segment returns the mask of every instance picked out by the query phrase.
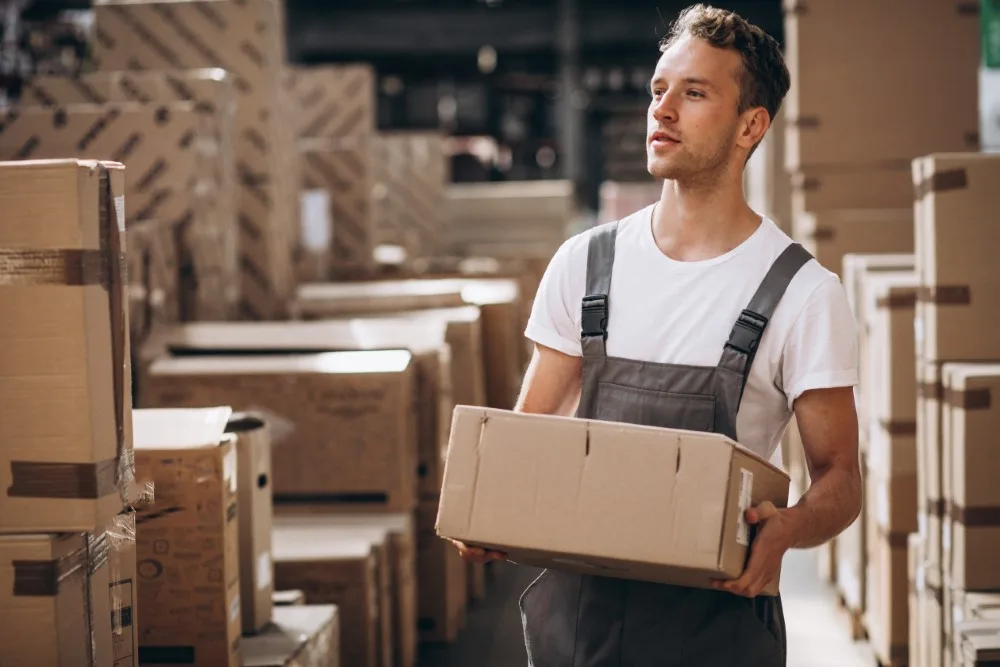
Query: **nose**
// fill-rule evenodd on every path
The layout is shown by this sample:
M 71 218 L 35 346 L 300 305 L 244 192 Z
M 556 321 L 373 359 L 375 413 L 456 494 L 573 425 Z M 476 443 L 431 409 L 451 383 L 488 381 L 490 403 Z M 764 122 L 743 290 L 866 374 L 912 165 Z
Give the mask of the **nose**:
M 654 97 L 651 103 L 651 114 L 654 119 L 659 122 L 671 122 L 677 120 L 677 108 L 675 96 L 669 92 L 662 93 L 658 99 Z

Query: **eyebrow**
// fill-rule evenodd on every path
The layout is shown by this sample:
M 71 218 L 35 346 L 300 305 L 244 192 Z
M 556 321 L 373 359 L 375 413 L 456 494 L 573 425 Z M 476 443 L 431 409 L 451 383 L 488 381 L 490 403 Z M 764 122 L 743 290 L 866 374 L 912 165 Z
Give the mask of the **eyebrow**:
M 681 80 L 686 84 L 690 84 L 702 86 L 714 90 L 717 88 L 707 79 L 695 77 L 688 77 Z M 664 77 L 661 75 L 655 75 L 650 83 L 653 85 L 664 82 Z

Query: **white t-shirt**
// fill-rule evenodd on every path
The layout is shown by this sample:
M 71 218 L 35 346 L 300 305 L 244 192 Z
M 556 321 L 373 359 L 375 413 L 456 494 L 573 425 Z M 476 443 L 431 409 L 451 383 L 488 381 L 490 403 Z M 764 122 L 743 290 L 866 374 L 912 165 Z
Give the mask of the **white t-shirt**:
M 683 262 L 669 259 L 655 244 L 651 226 L 653 206 L 649 206 L 620 221 L 610 290 L 607 350 L 608 355 L 653 362 L 707 366 L 717 366 L 732 327 L 778 256 L 793 241 L 767 218 L 747 241 L 722 256 L 703 261 Z M 760 343 L 737 417 L 737 435 L 741 445 L 770 460 L 774 455 L 792 414 L 793 403 L 804 391 L 820 388 L 854 386 L 858 381 L 856 323 L 838 276 L 811 260 L 799 270 L 776 308 Z M 530 340 L 573 356 L 581 356 L 580 317 L 585 288 L 589 230 L 567 240 L 553 257 L 540 284 L 525 333 Z

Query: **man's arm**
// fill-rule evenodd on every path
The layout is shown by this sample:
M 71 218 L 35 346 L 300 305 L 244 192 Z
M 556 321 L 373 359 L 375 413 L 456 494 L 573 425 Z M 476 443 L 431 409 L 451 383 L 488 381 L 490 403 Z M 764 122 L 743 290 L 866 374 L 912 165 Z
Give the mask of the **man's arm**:
M 747 523 L 759 525 L 759 532 L 752 542 L 750 559 L 742 575 L 736 580 L 717 582 L 716 587 L 749 597 L 757 596 L 779 573 L 783 556 L 791 548 L 805 549 L 821 545 L 836 536 L 851 524 L 860 513 L 862 502 L 862 481 L 858 449 L 858 424 L 853 387 L 807 390 L 795 401 L 794 410 L 801 435 L 811 479 L 810 487 L 794 507 L 778 510 L 769 502 L 746 511 Z

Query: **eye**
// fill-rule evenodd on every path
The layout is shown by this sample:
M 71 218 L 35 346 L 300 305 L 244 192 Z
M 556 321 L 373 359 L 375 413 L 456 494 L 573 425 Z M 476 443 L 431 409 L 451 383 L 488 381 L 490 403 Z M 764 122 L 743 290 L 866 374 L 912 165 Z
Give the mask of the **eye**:
M 689 97 L 698 98 L 704 98 L 705 96 L 702 92 L 695 90 L 690 90 L 686 92 Z

